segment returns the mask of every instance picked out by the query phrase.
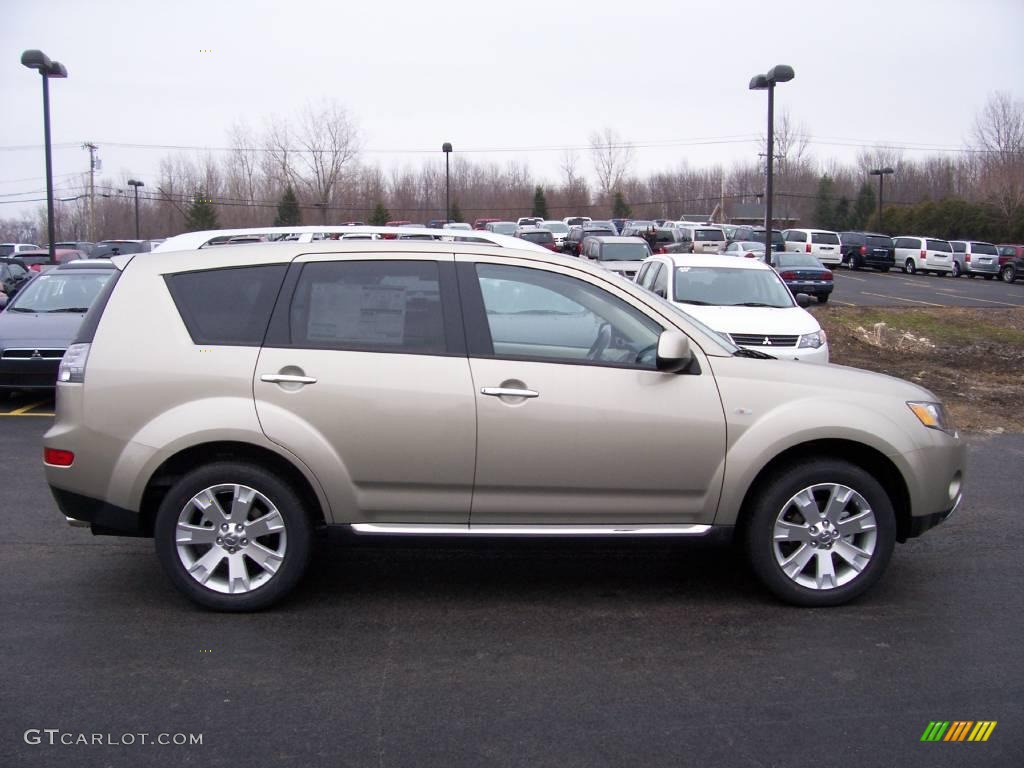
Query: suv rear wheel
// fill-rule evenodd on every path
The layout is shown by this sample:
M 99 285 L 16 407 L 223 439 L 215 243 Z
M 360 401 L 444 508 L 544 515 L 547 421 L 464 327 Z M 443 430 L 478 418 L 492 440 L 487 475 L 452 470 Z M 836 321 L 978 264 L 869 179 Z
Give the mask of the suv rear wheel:
M 154 530 L 156 550 L 163 568 L 177 589 L 204 607 L 225 611 L 249 611 L 263 609 L 285 596 L 296 585 L 306 569 L 311 548 L 312 524 L 297 493 L 287 484 L 253 464 L 222 462 L 196 469 L 178 480 L 165 495 L 157 514 Z
M 839 460 L 819 460 L 788 468 L 761 488 L 745 530 L 747 553 L 756 576 L 780 599 L 796 605 L 813 607 L 839 605 L 855 598 L 871 587 L 882 575 L 894 549 L 896 528 L 892 505 L 884 489 L 870 474 L 855 465 Z
M 916 270 L 916 264 L 912 258 L 908 258 L 905 262 L 904 268 L 904 272 L 911 275 L 915 274 Z
M 1013 264 L 1007 264 L 1002 267 L 1001 274 L 1002 280 L 1008 283 L 1012 283 L 1016 278 L 1016 271 Z

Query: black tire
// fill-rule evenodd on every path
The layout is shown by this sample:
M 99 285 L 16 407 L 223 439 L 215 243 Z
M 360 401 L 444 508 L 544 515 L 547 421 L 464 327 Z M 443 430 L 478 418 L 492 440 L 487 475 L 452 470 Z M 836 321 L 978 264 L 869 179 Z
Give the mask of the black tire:
M 816 297 L 818 303 L 824 303 L 828 302 L 829 298 L 829 294 L 818 294 Z
M 960 266 L 958 262 L 954 261 L 952 267 L 952 276 L 956 278 L 960 277 L 962 273 Z
M 860 268 L 858 260 L 858 256 L 855 254 L 851 254 L 849 260 L 848 266 L 851 271 L 856 271 Z
M 1017 277 L 1014 265 L 1010 264 L 1003 265 L 1001 272 L 1002 281 L 1009 283 L 1013 283 Z
M 883 574 L 894 549 L 896 534 L 896 522 L 891 502 L 884 489 L 869 473 L 857 466 L 838 459 L 819 459 L 786 467 L 755 490 L 755 500 L 742 528 L 747 555 L 753 571 L 766 587 L 779 599 L 798 606 L 819 607 L 840 605 L 856 598 L 872 587 Z M 863 537 L 874 537 L 872 550 L 866 565 L 859 572 L 848 567 L 837 551 L 815 546 L 807 565 L 817 567 L 819 553 L 833 562 L 839 557 L 839 565 L 849 580 L 837 586 L 814 588 L 798 583 L 796 578 L 809 579 L 808 575 L 802 573 L 793 578 L 785 573 L 776 556 L 776 547 L 811 547 L 810 543 L 775 541 L 775 522 L 797 509 L 787 503 L 798 494 L 814 486 L 826 484 L 841 485 L 853 490 L 865 500 L 874 516 L 874 531 L 858 533 L 858 545 L 866 547 Z M 797 515 L 795 519 L 801 524 L 811 524 Z
M 266 608 L 286 596 L 300 580 L 308 565 L 313 537 L 313 527 L 310 517 L 299 496 L 291 486 L 259 467 L 251 464 L 224 461 L 197 468 L 174 483 L 160 504 L 154 526 L 155 547 L 160 563 L 174 586 L 193 601 L 209 609 L 232 612 L 256 611 Z M 283 522 L 285 548 L 279 564 L 265 582 L 245 592 L 230 594 L 206 587 L 190 574 L 179 556 L 176 535 L 179 517 L 193 498 L 202 491 L 220 485 L 239 485 L 253 489 L 272 503 Z M 212 544 L 207 551 L 221 548 L 216 544 Z M 211 573 L 217 573 L 218 564 Z
M 913 275 L 917 272 L 916 265 L 913 260 L 913 259 L 909 258 L 905 261 L 904 268 L 904 272 L 907 274 Z

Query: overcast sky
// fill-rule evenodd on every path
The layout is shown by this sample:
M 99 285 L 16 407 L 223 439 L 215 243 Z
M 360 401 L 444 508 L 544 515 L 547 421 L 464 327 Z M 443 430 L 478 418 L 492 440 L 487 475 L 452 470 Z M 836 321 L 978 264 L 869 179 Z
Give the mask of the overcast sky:
M 556 0 L 413 2 L 213 1 L 3 0 L 1 88 L 5 104 L 0 146 L 0 218 L 20 214 L 32 207 L 16 201 L 45 195 L 40 77 L 18 64 L 22 50 L 36 47 L 67 66 L 69 78 L 50 82 L 54 145 L 54 175 L 58 190 L 88 168 L 88 154 L 78 146 L 86 140 L 99 144 L 104 176 L 119 182 L 132 175 L 154 185 L 163 148 L 129 149 L 115 144 L 225 146 L 230 125 L 245 121 L 256 129 L 309 103 L 333 97 L 348 109 L 360 127 L 365 149 L 362 160 L 388 167 L 439 157 L 441 142 L 452 141 L 455 150 L 518 150 L 470 153 L 474 159 L 525 160 L 539 179 L 558 182 L 560 147 L 586 147 L 591 132 L 608 126 L 637 145 L 635 171 L 755 159 L 766 118 L 766 95 L 746 89 L 751 76 L 781 62 L 795 67 L 796 79 L 778 88 L 776 104 L 810 133 L 815 156 L 851 161 L 860 146 L 881 142 L 956 150 L 968 140 L 975 114 L 995 89 L 1024 98 L 1024 0 L 873 0 L 816 2 L 733 0 L 727 2 Z

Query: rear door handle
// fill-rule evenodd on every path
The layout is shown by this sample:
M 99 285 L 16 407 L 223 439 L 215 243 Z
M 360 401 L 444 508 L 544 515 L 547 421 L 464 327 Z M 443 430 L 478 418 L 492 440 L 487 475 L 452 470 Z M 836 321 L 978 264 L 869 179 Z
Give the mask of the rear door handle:
M 261 382 L 275 383 L 315 384 L 318 380 L 312 377 L 284 374 L 265 374 L 260 376 Z
M 483 395 L 502 397 L 511 397 L 534 398 L 539 397 L 539 392 L 533 390 L 525 389 L 498 387 L 485 387 L 480 390 Z

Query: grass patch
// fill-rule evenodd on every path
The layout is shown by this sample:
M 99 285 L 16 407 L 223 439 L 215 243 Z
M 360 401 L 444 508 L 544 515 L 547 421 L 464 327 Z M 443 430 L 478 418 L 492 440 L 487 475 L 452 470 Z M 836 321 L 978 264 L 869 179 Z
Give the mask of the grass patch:
M 948 345 L 970 345 L 989 342 L 1024 347 L 1024 315 L 1018 310 L 965 310 L 961 308 L 931 308 L 913 309 L 878 307 L 846 308 L 830 315 L 818 314 L 819 319 L 828 331 L 828 326 L 838 324 L 853 332 L 858 326 L 870 330 L 876 324 L 881 322 L 898 331 L 906 331 L 918 336 L 926 337 L 934 343 Z

